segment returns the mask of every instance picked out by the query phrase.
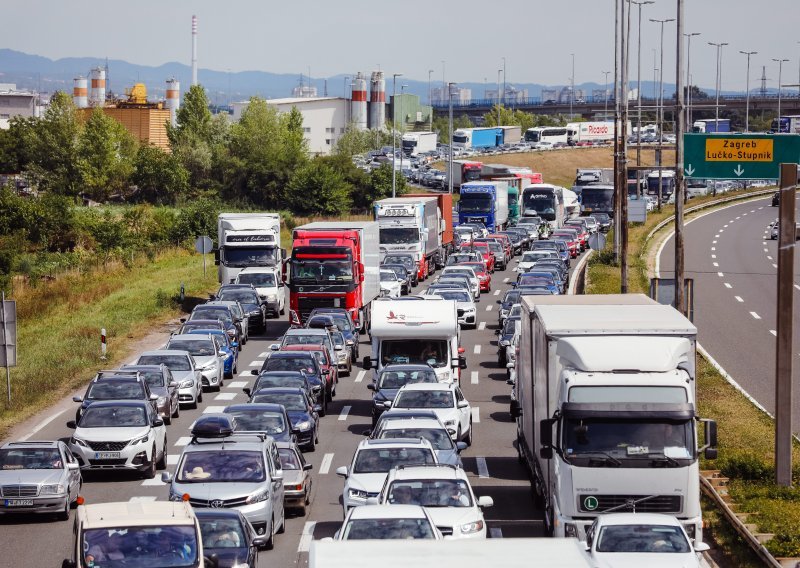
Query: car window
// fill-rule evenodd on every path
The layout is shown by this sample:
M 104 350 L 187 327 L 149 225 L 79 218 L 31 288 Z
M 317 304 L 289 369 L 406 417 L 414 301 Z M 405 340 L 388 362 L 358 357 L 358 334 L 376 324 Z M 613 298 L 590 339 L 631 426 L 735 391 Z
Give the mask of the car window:
M 430 522 L 425 518 L 388 518 L 386 519 L 355 519 L 348 522 L 342 530 L 342 540 L 377 539 L 434 539 L 434 534 Z
M 245 546 L 246 542 L 243 529 L 238 519 L 228 518 L 220 519 L 206 518 L 198 518 L 203 542 L 204 549 L 213 548 L 241 548 Z
M 258 410 L 241 409 L 225 412 L 236 418 L 235 427 L 235 431 L 263 432 L 271 435 L 283 433 L 287 430 L 287 425 L 283 414 L 278 412 Z
M 147 383 L 151 387 L 164 387 L 168 385 L 165 382 L 164 375 L 159 369 L 154 371 L 148 371 L 140 372 L 144 377 Z
M 43 469 L 63 469 L 63 463 L 61 455 L 57 448 L 16 448 L 12 449 L 0 449 L 0 470 Z
M 318 374 L 316 360 L 312 358 L 313 356 L 309 354 L 308 356 L 296 357 L 271 357 L 265 362 L 264 371 L 304 371 L 310 374 Z
M 302 467 L 299 456 L 296 451 L 290 448 L 280 448 L 278 449 L 282 469 L 287 470 L 300 470 Z
M 280 404 L 284 406 L 287 410 L 306 411 L 307 409 L 305 398 L 301 393 L 265 393 L 256 393 L 253 397 L 252 402 Z
M 410 480 L 394 481 L 389 487 L 386 493 L 388 504 L 409 504 L 427 507 L 472 507 L 473 503 L 468 485 L 463 479 L 434 479 L 426 480 Z
M 159 355 L 154 354 L 150 355 L 143 355 L 138 359 L 137 364 L 142 365 L 157 365 L 163 363 L 173 371 L 187 371 L 191 370 L 191 365 L 187 356 L 179 355 Z
M 385 388 L 392 389 L 399 388 L 407 384 L 416 383 L 437 383 L 438 381 L 435 373 L 432 369 L 428 370 L 417 370 L 409 371 L 392 369 L 384 371 L 380 374 L 378 381 L 379 388 Z
M 246 304 L 259 304 L 258 294 L 253 290 L 241 289 L 227 289 L 229 290 L 222 289 L 218 295 L 218 298 L 223 301 L 234 301 Z
M 167 344 L 166 348 L 172 350 L 187 351 L 193 356 L 211 356 L 216 354 L 214 343 L 212 340 L 206 339 L 189 340 L 187 339 L 181 339 L 177 340 L 172 340 Z
M 454 405 L 452 392 L 443 390 L 435 391 L 421 391 L 414 390 L 408 391 L 400 392 L 393 406 L 397 408 L 419 408 L 442 409 L 452 408 Z
M 387 428 L 381 430 L 377 437 L 382 439 L 401 438 L 423 438 L 429 441 L 435 450 L 450 450 L 454 447 L 452 439 L 448 432 L 444 429 L 428 428 Z
M 425 448 L 408 448 L 403 447 L 399 448 L 363 449 L 356 454 L 353 469 L 353 473 L 385 473 L 394 467 L 407 464 L 422 465 L 435 463 L 435 459 L 431 451 Z
M 136 381 L 125 382 L 121 381 L 98 381 L 91 385 L 86 397 L 87 399 L 98 400 L 133 399 L 143 399 L 145 394 L 141 384 Z
M 189 452 L 184 453 L 182 462 L 178 468 L 178 480 L 185 483 L 241 482 L 260 482 L 266 479 L 263 453 L 254 451 L 228 450 L 224 451 L 217 450 Z
M 84 412 L 79 422 L 78 426 L 82 428 L 130 427 L 148 426 L 147 414 L 144 407 L 138 406 L 127 406 L 115 407 L 90 405 Z

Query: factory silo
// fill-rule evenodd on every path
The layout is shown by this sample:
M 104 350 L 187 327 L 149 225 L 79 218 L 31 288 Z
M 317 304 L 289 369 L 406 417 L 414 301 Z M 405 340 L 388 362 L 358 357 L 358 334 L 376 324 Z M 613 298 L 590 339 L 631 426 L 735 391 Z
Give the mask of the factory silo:
M 385 125 L 385 110 L 386 106 L 385 89 L 385 81 L 383 71 L 373 71 L 371 77 L 370 86 L 369 125 L 370 129 L 381 130 Z
M 106 97 L 106 73 L 104 69 L 100 67 L 96 67 L 91 70 L 90 74 L 91 88 L 89 100 L 91 106 L 104 106 Z
M 74 79 L 73 94 L 73 101 L 76 108 L 84 108 L 88 107 L 88 81 L 86 77 L 79 76 Z
M 180 82 L 174 78 L 166 80 L 166 107 L 170 112 L 170 120 L 172 125 L 175 126 L 177 121 L 177 114 L 180 104 Z
M 367 121 L 368 117 L 367 108 L 367 81 L 365 76 L 360 72 L 358 72 L 353 83 L 351 106 L 351 119 L 357 129 L 363 130 L 367 130 Z

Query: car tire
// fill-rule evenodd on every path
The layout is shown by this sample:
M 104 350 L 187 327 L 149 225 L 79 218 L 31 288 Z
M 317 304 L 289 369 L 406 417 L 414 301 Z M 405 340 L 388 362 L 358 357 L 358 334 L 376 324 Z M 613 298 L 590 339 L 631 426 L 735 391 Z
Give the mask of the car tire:
M 145 479 L 151 479 L 155 478 L 157 466 L 156 465 L 156 450 L 154 445 L 151 454 L 151 459 L 146 469 L 142 472 L 142 477 Z
M 274 523 L 274 516 L 271 520 L 268 533 L 269 534 L 268 539 L 264 545 L 264 549 L 268 550 L 272 550 L 274 547 L 274 534 L 275 530 Z
M 471 447 L 473 440 L 473 428 L 472 421 L 470 418 L 470 424 L 468 432 L 464 440 L 467 445 Z
M 166 436 L 165 435 L 163 449 L 161 457 L 158 461 L 156 465 L 156 470 L 165 470 L 167 466 L 167 449 L 168 445 Z
M 174 412 L 171 417 L 174 418 L 179 418 L 180 414 L 180 403 L 178 403 L 177 405 L 176 403 L 176 408 Z
M 61 521 L 69 521 L 71 514 L 71 510 L 72 508 L 69 496 L 65 500 L 65 505 L 64 509 L 60 511 L 57 515 L 57 519 Z
M 167 413 L 163 418 L 164 424 L 168 426 L 172 424 L 172 418 L 171 414 Z
M 196 402 L 198 403 L 202 403 L 203 401 L 203 393 L 202 388 L 201 388 L 196 397 Z

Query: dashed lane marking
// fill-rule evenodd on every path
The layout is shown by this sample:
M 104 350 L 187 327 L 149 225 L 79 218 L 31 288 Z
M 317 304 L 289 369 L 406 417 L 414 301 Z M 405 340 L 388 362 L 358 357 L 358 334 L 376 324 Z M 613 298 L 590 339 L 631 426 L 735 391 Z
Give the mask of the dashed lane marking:
M 711 257 L 712 259 L 716 259 L 717 257 L 717 255 L 716 254 L 712 254 Z
M 225 385 L 226 388 L 242 388 L 247 386 L 248 382 L 246 381 L 232 381 L 234 382 L 230 382 Z
M 741 303 L 743 303 L 744 300 L 739 296 L 734 296 L 737 301 Z
M 773 257 L 769 255 L 767 255 L 767 259 L 769 260 L 773 260 Z
M 268 357 L 270 352 L 261 352 L 258 357 L 263 358 L 264 358 Z
M 717 273 L 719 277 L 724 277 L 724 273 L 720 272 Z
M 476 354 L 476 355 L 481 353 L 481 345 L 479 344 L 474 346 L 474 354 Z
M 492 311 L 493 305 L 487 305 L 486 307 L 486 311 L 488 312 Z
M 332 462 L 335 453 L 326 453 L 323 457 L 318 472 L 319 474 L 324 475 L 329 473 Z
M 345 421 L 352 407 L 353 406 L 347 405 L 342 408 L 340 415 L 338 416 L 338 420 L 341 421 Z
M 479 456 L 480 457 L 476 457 L 476 462 L 477 466 L 478 474 L 480 478 L 488 478 L 490 477 L 486 459 L 487 458 Z
M 497 289 L 495 290 L 493 295 L 495 296 L 499 296 L 501 291 L 500 289 Z
M 726 282 L 725 284 L 724 282 L 724 286 L 729 289 L 733 288 L 732 287 L 732 285 Z
M 359 371 L 354 381 L 355 382 L 357 383 L 362 382 L 366 374 L 366 370 L 363 370 Z
M 308 552 L 313 539 L 313 535 L 314 529 L 316 522 L 312 521 L 307 521 L 304 526 L 302 534 L 298 546 L 298 552 Z
M 249 364 L 249 366 L 254 367 L 260 367 L 262 364 L 263 366 L 264 361 L 263 359 L 256 359 Z
M 711 264 L 715 267 L 719 267 L 719 263 L 718 262 L 714 262 Z
M 179 447 L 188 445 L 191 441 L 191 437 L 186 436 L 178 438 L 175 442 L 174 445 Z
M 166 461 L 167 465 L 177 465 L 178 461 L 179 461 L 180 455 L 176 454 L 169 454 L 167 455 L 167 459 Z
M 714 236 L 715 238 L 719 238 L 720 236 L 719 234 L 715 234 Z M 715 240 L 714 242 L 716 242 Z
M 507 277 L 503 279 L 504 284 L 505 283 L 508 283 L 509 282 L 509 278 Z
M 471 414 L 473 423 L 480 423 L 480 408 L 478 407 L 473 407 L 471 410 Z
M 238 393 L 234 392 L 222 392 L 224 393 L 220 393 L 215 396 L 214 400 L 224 401 L 228 401 L 232 400 L 236 397 Z
M 472 371 L 471 374 L 471 384 L 479 384 L 479 373 L 476 371 Z
M 248 377 L 252 377 L 253 376 L 251 372 L 249 371 L 244 371 L 239 373 L 238 373 L 237 377 L 242 378 Z
M 716 251 L 716 247 L 711 247 L 711 251 Z
M 773 336 L 777 336 L 777 331 L 775 330 L 769 330 L 769 331 Z
M 65 409 L 52 415 L 51 415 L 37 424 L 33 429 L 19 439 L 22 441 L 26 441 L 36 434 L 41 430 L 66 411 Z
M 152 479 L 147 479 L 142 482 L 140 486 L 163 486 L 167 485 L 165 483 L 161 481 L 160 477 L 156 477 Z
M 717 240 L 713 240 L 712 243 L 713 244 L 717 244 Z
M 204 408 L 203 411 L 204 414 L 209 413 L 221 413 L 225 410 L 225 406 L 216 406 L 212 405 Z
M 777 269 L 778 267 L 778 265 L 774 263 L 773 262 L 772 266 Z
M 486 322 L 484 321 L 483 321 L 479 323 L 478 328 L 480 330 L 485 330 L 486 326 Z
M 794 287 L 798 290 L 800 290 L 800 285 L 796 284 L 794 284 Z
M 756 312 L 752 311 L 748 313 L 755 319 L 760 320 L 761 318 Z
M 763 250 L 765 251 L 763 252 L 769 252 L 769 249 L 765 247 Z

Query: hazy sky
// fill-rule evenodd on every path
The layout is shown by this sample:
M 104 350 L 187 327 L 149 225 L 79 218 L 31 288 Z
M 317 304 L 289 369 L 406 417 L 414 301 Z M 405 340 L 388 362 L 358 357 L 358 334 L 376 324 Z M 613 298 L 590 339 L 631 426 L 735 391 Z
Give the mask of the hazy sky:
M 226 71 L 258 70 L 310 74 L 319 77 L 381 68 L 389 74 L 399 72 L 410 78 L 426 81 L 431 68 L 434 80 L 442 80 L 442 59 L 447 81 L 495 81 L 505 56 L 508 82 L 568 83 L 571 72 L 571 53 L 575 53 L 575 83 L 604 81 L 603 71 L 613 71 L 614 0 L 403 0 L 299 0 L 278 2 L 267 0 L 139 0 L 127 2 L 87 2 L 83 0 L 2 0 L 3 32 L 0 46 L 57 59 L 72 56 L 106 57 L 155 66 L 170 61 L 190 62 L 191 14 L 199 18 L 199 67 Z M 751 60 L 751 89 L 756 87 L 765 64 L 770 87 L 776 86 L 778 69 L 772 58 L 790 59 L 784 66 L 783 84 L 798 82 L 800 0 L 685 0 L 685 32 L 703 32 L 692 40 L 691 62 L 693 83 L 713 89 L 717 51 L 706 42 L 729 42 L 723 50 L 723 89 L 744 89 L 746 58 L 738 50 L 759 51 Z M 676 0 L 656 0 L 656 4 L 643 7 L 642 77 L 653 78 L 653 48 L 659 48 L 659 24 L 649 22 L 648 18 L 674 18 Z M 675 23 L 665 24 L 665 82 L 674 82 Z M 632 78 L 636 76 L 636 53 L 632 52 Z M 636 17 L 631 28 L 634 49 L 636 40 Z

